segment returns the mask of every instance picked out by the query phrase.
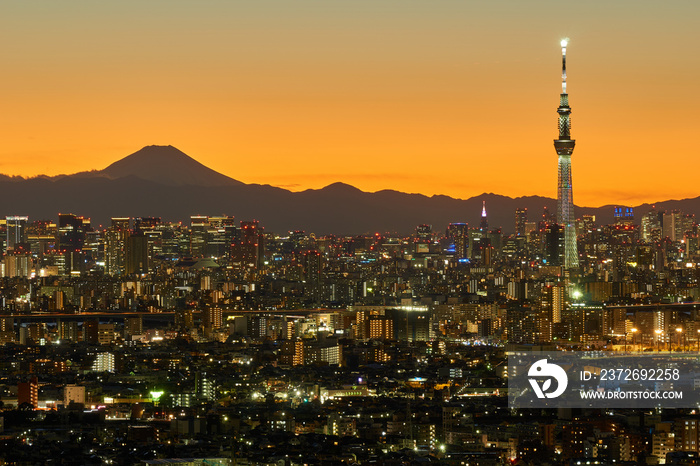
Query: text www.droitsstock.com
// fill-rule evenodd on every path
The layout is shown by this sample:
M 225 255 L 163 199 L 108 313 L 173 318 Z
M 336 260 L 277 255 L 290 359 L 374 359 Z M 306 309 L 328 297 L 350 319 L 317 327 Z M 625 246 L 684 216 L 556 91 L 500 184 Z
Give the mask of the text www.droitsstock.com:
M 586 390 L 581 390 L 580 395 L 582 399 L 666 399 L 683 399 L 683 392 L 679 391 L 614 391 L 610 390 L 606 391 Z

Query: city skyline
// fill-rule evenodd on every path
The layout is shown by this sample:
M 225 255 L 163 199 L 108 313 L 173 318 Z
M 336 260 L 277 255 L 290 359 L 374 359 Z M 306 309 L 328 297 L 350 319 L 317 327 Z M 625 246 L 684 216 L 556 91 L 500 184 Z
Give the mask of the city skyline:
M 477 6 L 449 2 L 438 6 L 391 2 L 381 6 L 364 2 L 328 7 L 316 2 L 302 2 L 293 8 L 280 2 L 241 6 L 209 2 L 196 6 L 179 1 L 145 7 L 126 1 L 121 4 L 38 8 L 21 4 L 9 6 L 2 35 L 17 46 L 3 51 L 7 71 L 0 80 L 6 90 L 0 124 L 4 144 L 0 154 L 0 173 L 28 176 L 77 172 L 105 167 L 122 155 L 147 144 L 171 144 L 196 155 L 203 164 L 245 183 L 267 183 L 295 190 L 321 187 L 340 180 L 366 191 L 390 189 L 466 199 L 484 192 L 555 197 L 556 188 L 549 144 L 558 39 L 572 37 L 576 132 L 582 143 L 577 149 L 577 200 L 581 205 L 628 204 L 698 196 L 692 185 L 658 175 L 658 161 L 672 159 L 677 168 L 694 163 L 678 135 L 694 130 L 695 95 L 690 91 L 700 67 L 687 57 L 697 56 L 692 23 L 699 6 L 683 2 L 673 9 L 654 4 L 600 3 L 552 8 L 550 3 Z M 564 13 L 568 18 L 565 29 L 555 19 Z M 504 133 L 504 108 L 510 116 Z
M 564 465 L 700 464 L 700 190 L 678 173 L 693 173 L 695 155 L 686 142 L 697 126 L 695 82 L 700 78 L 697 2 L 603 2 L 404 0 L 333 2 L 326 0 L 52 2 L 42 0 L 5 4 L 0 19 L 0 140 L 0 434 L 0 463 L 251 465 Z

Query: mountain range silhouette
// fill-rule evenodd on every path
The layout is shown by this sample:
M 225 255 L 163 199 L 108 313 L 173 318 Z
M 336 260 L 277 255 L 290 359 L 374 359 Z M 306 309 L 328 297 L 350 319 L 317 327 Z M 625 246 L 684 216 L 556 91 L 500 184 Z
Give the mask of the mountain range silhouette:
M 537 196 L 512 198 L 491 193 L 486 193 L 463 200 L 441 195 L 430 196 L 404 193 L 388 189 L 370 193 L 340 182 L 331 184 L 323 188 L 294 192 L 268 185 L 246 184 L 214 171 L 172 146 L 148 146 L 100 170 L 51 177 L 45 176 L 25 178 L 0 175 L 1 215 L 28 215 L 31 220 L 49 219 L 56 220 L 58 213 L 72 213 L 92 218 L 92 226 L 109 225 L 111 217 L 129 216 L 134 217 L 157 216 L 166 221 L 181 221 L 188 224 L 190 215 L 233 215 L 238 220 L 259 220 L 266 230 L 278 233 L 294 230 L 303 230 L 320 234 L 358 234 L 383 232 L 411 233 L 418 224 L 431 224 L 434 230 L 444 230 L 449 223 L 466 222 L 475 227 L 479 225 L 482 201 L 486 201 L 490 228 L 501 227 L 506 234 L 514 231 L 514 209 L 527 207 L 530 221 L 539 221 L 545 206 L 554 213 L 556 206 L 556 199 Z M 659 211 L 677 209 L 690 214 L 700 213 L 700 198 L 656 202 L 655 207 Z M 599 207 L 576 207 L 576 215 L 593 214 L 599 224 L 612 223 L 614 205 Z M 649 204 L 634 206 L 636 221 L 653 207 Z

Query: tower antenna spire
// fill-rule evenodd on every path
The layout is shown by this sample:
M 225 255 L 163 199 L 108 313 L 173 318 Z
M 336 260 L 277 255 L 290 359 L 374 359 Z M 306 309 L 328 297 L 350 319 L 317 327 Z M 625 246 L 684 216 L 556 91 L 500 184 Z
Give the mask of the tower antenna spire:
M 566 71 L 566 48 L 568 44 L 569 38 L 561 39 L 562 57 L 562 94 L 567 94 L 567 85 L 566 80 L 567 76 Z

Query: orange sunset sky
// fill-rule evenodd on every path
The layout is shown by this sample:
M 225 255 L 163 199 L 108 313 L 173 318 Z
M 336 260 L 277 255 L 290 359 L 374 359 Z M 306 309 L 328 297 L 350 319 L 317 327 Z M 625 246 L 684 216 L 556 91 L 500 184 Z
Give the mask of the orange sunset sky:
M 699 196 L 696 138 L 700 121 L 700 1 L 565 1 L 373 0 L 127 1 L 4 2 L 0 12 L 0 172 L 13 175 L 59 174 L 101 168 L 149 144 L 173 145 L 211 168 L 243 182 L 271 184 L 294 190 L 322 187 L 339 180 L 367 191 L 389 189 L 466 198 L 486 192 L 515 196 L 532 195 L 556 196 L 556 111 L 560 89 L 560 38 L 569 36 L 568 65 L 573 137 L 578 141 L 573 156 L 574 199 L 578 205 L 627 204 Z

